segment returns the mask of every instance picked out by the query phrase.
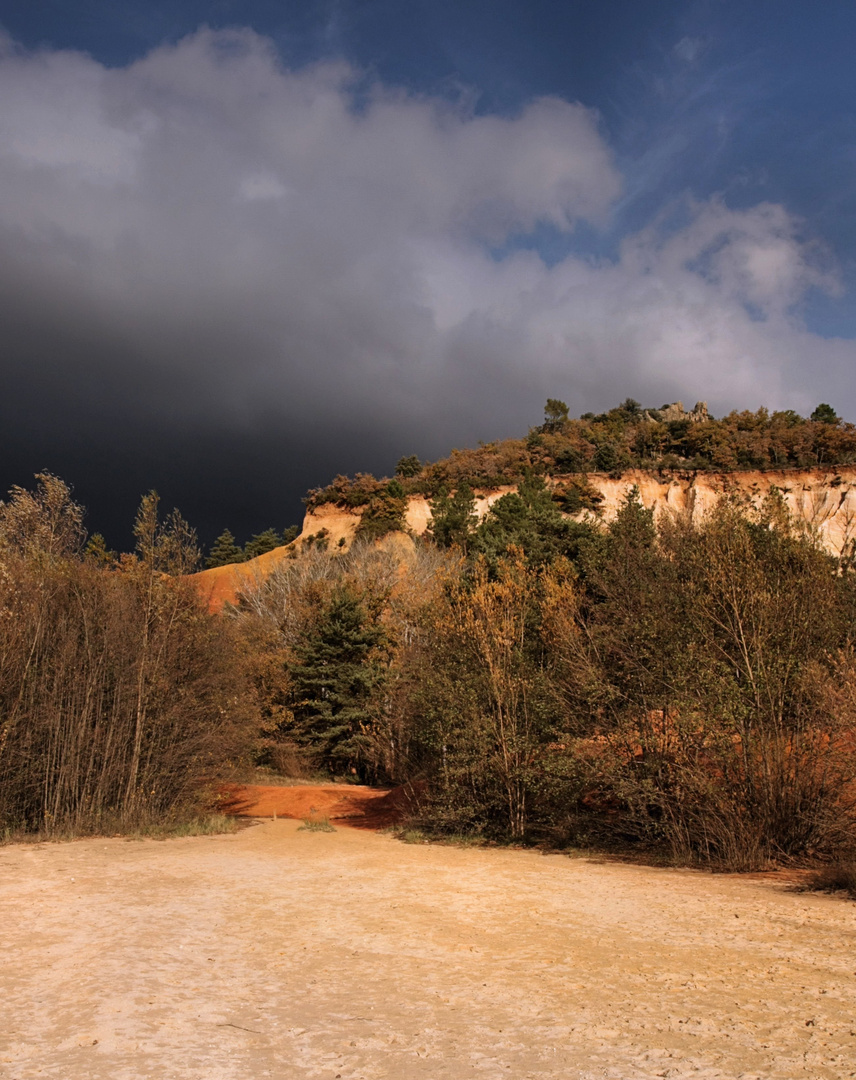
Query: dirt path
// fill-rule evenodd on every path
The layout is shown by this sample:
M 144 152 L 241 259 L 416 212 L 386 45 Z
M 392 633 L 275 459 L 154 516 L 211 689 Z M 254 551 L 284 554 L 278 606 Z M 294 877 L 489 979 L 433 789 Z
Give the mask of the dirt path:
M 0 1075 L 6 1080 L 259 1080 L 460 1080 L 465 1077 L 642 1080 L 650 1077 L 838 1080 L 856 1075 L 856 905 L 835 898 L 789 893 L 769 882 L 568 859 L 525 852 L 403 845 L 387 835 L 341 827 L 333 834 L 298 832 L 298 822 L 278 819 L 223 837 L 137 842 L 116 839 L 0 848 Z
M 283 817 L 306 820 L 319 820 L 326 817 L 332 823 L 348 824 L 352 827 L 377 829 L 398 823 L 408 806 L 409 793 L 407 788 L 384 789 L 364 786 L 336 784 L 280 786 L 230 784 L 223 787 L 220 808 L 232 815 L 246 817 Z

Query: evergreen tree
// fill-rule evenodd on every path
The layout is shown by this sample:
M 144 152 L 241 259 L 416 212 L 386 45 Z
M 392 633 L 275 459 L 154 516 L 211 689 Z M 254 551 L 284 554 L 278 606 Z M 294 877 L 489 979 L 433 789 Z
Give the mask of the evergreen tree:
M 376 540 L 391 532 L 404 530 L 407 505 L 407 497 L 404 489 L 399 480 L 393 479 L 377 492 L 370 497 L 362 512 L 361 520 L 356 531 L 357 536 L 367 540 Z
M 106 568 L 114 565 L 118 557 L 115 551 L 108 549 L 105 539 L 101 533 L 94 533 L 89 539 L 85 548 L 85 555 L 97 565 L 101 567 Z
M 283 531 L 282 538 L 282 544 L 287 545 L 291 543 L 300 535 L 301 529 L 300 525 L 293 525 L 288 527 Z
M 596 471 L 610 473 L 620 468 L 622 463 L 619 452 L 614 443 L 610 442 L 605 442 L 600 444 L 595 453 L 593 460 L 593 466 Z
M 417 455 L 411 455 L 400 458 L 396 466 L 395 472 L 397 476 L 405 478 L 413 477 L 419 474 L 422 468 L 421 461 Z
M 246 544 L 243 551 L 244 559 L 247 560 L 257 557 L 270 551 L 282 545 L 282 540 L 278 533 L 272 528 L 269 528 L 264 531 L 253 536 Z
M 456 545 L 466 551 L 470 536 L 478 524 L 478 519 L 475 509 L 475 500 L 471 487 L 463 481 L 451 497 L 445 487 L 431 502 L 432 520 L 428 530 L 438 546 L 446 548 Z
M 522 482 L 518 491 L 505 494 L 493 505 L 471 540 L 471 550 L 486 557 L 492 571 L 511 546 L 524 550 L 528 566 L 543 566 L 562 556 L 575 559 L 581 542 L 592 536 L 592 527 L 563 517 L 541 477 L 530 477 Z
M 541 429 L 545 432 L 553 433 L 562 430 L 569 418 L 569 409 L 566 403 L 558 399 L 548 398 L 544 410 L 544 423 Z
M 832 406 L 826 403 L 820 403 L 812 413 L 810 419 L 813 421 L 828 424 L 838 424 L 839 418 Z
M 243 562 L 245 557 L 241 548 L 237 545 L 231 531 L 227 529 L 214 541 L 205 564 L 205 568 L 212 568 L 235 563 Z
M 346 587 L 340 587 L 333 594 L 323 610 L 316 626 L 295 649 L 295 660 L 287 666 L 292 682 L 293 733 L 298 742 L 316 752 L 328 769 L 343 774 L 349 769 L 361 769 L 367 728 L 373 720 L 372 704 L 384 679 L 383 649 L 387 642 L 385 631 L 356 595 Z

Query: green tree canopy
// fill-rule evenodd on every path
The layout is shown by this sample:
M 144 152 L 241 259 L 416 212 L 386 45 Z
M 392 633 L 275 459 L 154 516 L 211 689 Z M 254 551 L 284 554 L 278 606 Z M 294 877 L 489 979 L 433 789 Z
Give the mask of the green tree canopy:
M 230 530 L 225 529 L 215 541 L 210 550 L 204 566 L 208 569 L 235 563 L 243 562 L 245 558 L 243 550 L 235 543 L 235 539 Z
M 85 547 L 85 556 L 100 567 L 106 568 L 115 564 L 118 558 L 117 552 L 110 550 L 107 546 L 104 536 L 96 531 L 89 539 Z
M 558 399 L 548 398 L 545 405 L 543 430 L 550 432 L 559 431 L 569 419 L 569 409 L 566 403 Z
M 348 586 L 340 586 L 333 592 L 313 629 L 295 649 L 295 659 L 287 665 L 292 682 L 293 735 L 300 744 L 311 747 L 330 770 L 342 774 L 353 768 L 361 772 L 366 732 L 373 719 L 373 704 L 384 680 L 386 633 L 358 596 Z
M 422 464 L 417 454 L 401 457 L 397 463 L 395 471 L 397 476 L 406 478 L 415 477 L 421 470 Z
M 430 534 L 438 546 L 448 548 L 455 545 L 467 551 L 469 539 L 478 522 L 473 491 L 467 483 L 463 481 L 451 496 L 446 487 L 442 488 L 439 494 L 431 501 L 432 519 L 429 528 Z
M 244 548 L 244 558 L 248 560 L 257 557 L 270 551 L 282 545 L 282 539 L 278 533 L 272 528 L 268 528 L 262 532 L 254 535 L 246 544 Z
M 407 507 L 407 497 L 404 489 L 399 480 L 393 479 L 371 496 L 363 511 L 356 533 L 358 537 L 368 540 L 376 540 L 391 532 L 402 531 L 405 527 L 405 518 Z
M 830 424 L 838 424 L 839 418 L 832 406 L 826 403 L 820 403 L 810 416 L 812 421 Z
M 530 566 L 546 565 L 560 556 L 575 558 L 581 542 L 592 534 L 591 526 L 569 520 L 562 515 L 541 477 L 529 477 L 521 483 L 518 492 L 508 493 L 495 502 L 472 538 L 471 548 L 474 553 L 484 554 L 490 566 L 495 566 L 511 546 L 522 549 Z

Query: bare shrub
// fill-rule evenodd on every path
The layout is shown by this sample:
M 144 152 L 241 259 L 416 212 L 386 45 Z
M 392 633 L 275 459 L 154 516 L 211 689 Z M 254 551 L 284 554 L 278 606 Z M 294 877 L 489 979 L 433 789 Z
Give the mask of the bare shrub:
M 58 544 L 55 521 L 73 523 L 64 536 L 76 536 L 78 516 L 72 504 L 35 495 L 36 508 L 15 489 L 11 503 L 0 511 L 0 536 L 11 537 L 0 558 L 0 822 L 7 829 L 35 830 L 48 835 L 134 828 L 195 813 L 207 800 L 206 784 L 245 751 L 253 718 L 232 626 L 209 615 L 189 582 L 162 572 L 160 565 L 183 569 L 192 560 L 184 528 L 175 517 L 164 529 L 156 524 L 156 504 L 143 505 L 147 531 L 138 555 L 124 557 L 118 570 L 103 570 L 92 560 L 76 557 L 70 543 Z M 8 529 L 10 518 L 16 527 L 26 519 L 24 531 Z
M 805 889 L 811 891 L 819 891 L 831 893 L 838 892 L 844 892 L 852 898 L 856 900 L 856 860 L 836 861 L 827 866 L 813 872 L 806 883 Z
M 291 779 L 300 780 L 308 780 L 317 773 L 319 768 L 316 756 L 309 748 L 301 746 L 292 741 L 278 739 L 273 741 L 268 754 L 268 758 L 271 768 L 280 776 Z

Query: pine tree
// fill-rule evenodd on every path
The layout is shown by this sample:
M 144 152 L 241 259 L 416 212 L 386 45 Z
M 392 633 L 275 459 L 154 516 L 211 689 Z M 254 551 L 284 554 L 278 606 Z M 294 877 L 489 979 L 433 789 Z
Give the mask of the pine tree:
M 212 546 L 205 564 L 206 568 L 212 568 L 235 563 L 243 562 L 245 557 L 241 548 L 237 545 L 231 531 L 227 529 L 217 538 Z
M 85 548 L 85 555 L 100 567 L 105 568 L 113 566 L 116 562 L 118 556 L 115 551 L 108 549 L 105 539 L 101 533 L 93 533 L 89 539 Z
M 456 544 L 466 552 L 469 538 L 478 523 L 478 519 L 475 508 L 475 500 L 471 487 L 463 481 L 451 497 L 444 488 L 431 502 L 432 520 L 429 529 L 436 544 L 441 547 L 450 547 Z
M 820 403 L 812 413 L 810 418 L 812 421 L 827 424 L 835 424 L 839 423 L 839 418 L 832 406 L 826 403 Z
M 269 528 L 264 531 L 253 536 L 245 545 L 243 553 L 246 560 L 252 559 L 268 552 L 282 545 L 282 540 L 278 533 L 272 528 Z
M 417 455 L 409 455 L 399 459 L 396 466 L 395 472 L 398 477 L 410 478 L 418 475 L 422 469 L 422 463 Z
M 383 488 L 371 496 L 363 511 L 356 535 L 366 540 L 376 540 L 391 532 L 404 530 L 407 505 L 407 497 L 404 489 L 399 480 L 393 479 Z
M 540 477 L 529 477 L 520 484 L 518 491 L 508 493 L 496 501 L 470 540 L 470 552 L 484 555 L 493 573 L 509 547 L 522 548 L 529 566 L 541 566 L 551 564 L 557 557 L 576 558 L 581 544 L 592 535 L 591 525 L 567 520 L 562 514 L 553 499 L 552 494 Z
M 314 750 L 330 771 L 341 773 L 361 766 L 366 727 L 372 722 L 372 704 L 384 678 L 383 654 L 387 639 L 385 632 L 356 596 L 346 588 L 338 588 L 322 611 L 317 626 L 295 650 L 295 660 L 287 666 L 292 682 L 293 733 L 298 742 Z
M 558 399 L 548 398 L 544 410 L 544 423 L 542 426 L 542 431 L 550 433 L 554 433 L 562 430 L 567 423 L 569 418 L 569 409 L 566 403 Z

